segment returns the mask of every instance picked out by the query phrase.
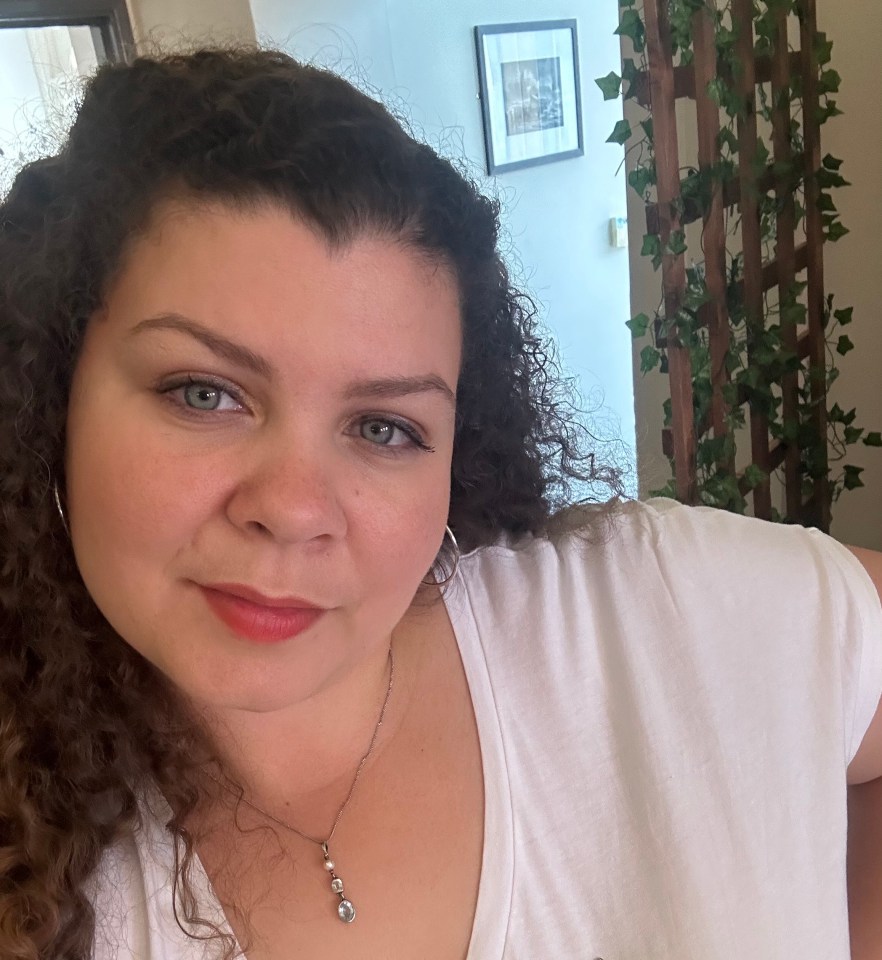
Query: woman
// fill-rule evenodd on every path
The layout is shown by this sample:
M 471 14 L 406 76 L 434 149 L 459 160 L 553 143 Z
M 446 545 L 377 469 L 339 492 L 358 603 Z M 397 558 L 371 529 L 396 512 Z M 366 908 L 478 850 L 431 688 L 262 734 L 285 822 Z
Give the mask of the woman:
M 497 209 L 447 163 L 407 136 L 385 110 L 338 79 L 273 52 L 204 52 L 100 69 L 63 151 L 22 171 L 2 209 L 3 312 L 0 363 L 2 726 L 0 953 L 4 958 L 208 956 L 394 958 L 848 957 L 845 874 L 846 781 L 882 775 L 882 758 L 867 733 L 882 687 L 882 615 L 872 582 L 853 555 L 823 535 L 660 501 L 565 510 L 567 483 L 596 476 L 563 407 L 527 301 L 514 291 L 496 251 Z

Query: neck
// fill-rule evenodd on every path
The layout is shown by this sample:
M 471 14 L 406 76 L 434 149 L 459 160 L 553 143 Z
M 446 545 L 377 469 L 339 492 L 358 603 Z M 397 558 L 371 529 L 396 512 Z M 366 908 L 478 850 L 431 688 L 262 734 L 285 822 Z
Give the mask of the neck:
M 257 712 L 244 710 L 200 711 L 200 717 L 216 748 L 227 780 L 243 789 L 245 798 L 252 804 L 310 836 L 326 838 L 376 731 L 376 740 L 362 771 L 364 776 L 395 738 L 407 715 L 423 655 L 421 632 L 407 630 L 406 617 L 385 644 L 379 644 L 359 664 L 306 700 L 275 711 Z M 394 687 L 389 698 L 381 727 L 376 726 L 390 687 L 390 650 L 394 650 Z M 229 789 L 212 791 L 221 807 L 236 802 Z

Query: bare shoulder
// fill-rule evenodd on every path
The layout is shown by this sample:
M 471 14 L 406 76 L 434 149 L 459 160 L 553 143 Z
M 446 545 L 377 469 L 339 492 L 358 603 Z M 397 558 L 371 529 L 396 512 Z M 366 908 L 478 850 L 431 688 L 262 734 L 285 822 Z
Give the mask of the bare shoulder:
M 882 702 L 881 702 L 856 755 L 848 768 L 848 784 L 862 783 L 882 777 Z M 882 601 L 882 552 L 856 547 L 848 547 L 864 567 L 873 581 Z M 878 642 L 882 642 L 881 636 Z

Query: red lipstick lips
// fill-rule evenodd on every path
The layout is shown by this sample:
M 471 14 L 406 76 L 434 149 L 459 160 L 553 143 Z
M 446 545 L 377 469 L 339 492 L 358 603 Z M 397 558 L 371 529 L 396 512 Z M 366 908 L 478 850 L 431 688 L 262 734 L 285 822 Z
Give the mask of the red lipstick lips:
M 299 598 L 269 598 L 246 586 L 237 584 L 214 584 L 199 586 L 210 608 L 237 636 L 259 643 L 276 643 L 292 638 L 314 624 L 326 611 Z

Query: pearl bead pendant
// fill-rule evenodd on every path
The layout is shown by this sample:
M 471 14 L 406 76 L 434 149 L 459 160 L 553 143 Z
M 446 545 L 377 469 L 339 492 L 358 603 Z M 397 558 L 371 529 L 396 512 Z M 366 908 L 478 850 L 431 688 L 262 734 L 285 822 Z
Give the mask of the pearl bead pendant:
M 331 891 L 339 897 L 339 902 L 337 906 L 337 915 L 342 922 L 349 923 L 353 922 L 356 916 L 356 908 L 350 901 L 344 897 L 344 887 L 343 880 L 335 873 L 336 865 L 330 857 L 327 841 L 321 844 L 325 868 L 331 879 Z

